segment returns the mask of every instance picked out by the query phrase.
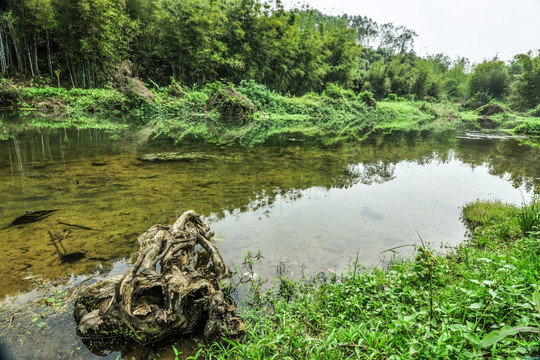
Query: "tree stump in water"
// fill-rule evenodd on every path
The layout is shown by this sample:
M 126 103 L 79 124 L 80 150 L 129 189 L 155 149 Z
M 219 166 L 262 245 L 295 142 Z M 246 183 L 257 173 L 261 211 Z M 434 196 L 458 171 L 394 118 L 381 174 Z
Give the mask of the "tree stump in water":
M 75 305 L 74 316 L 78 325 L 77 330 L 82 337 L 98 339 L 126 336 L 142 343 L 152 342 L 173 334 L 188 335 L 202 330 L 206 340 L 211 341 L 223 337 L 233 340 L 239 340 L 245 333 L 244 321 L 237 315 L 234 302 L 228 294 L 231 278 L 229 270 L 221 258 L 208 225 L 201 220 L 192 209 L 181 215 L 172 226 L 155 225 L 139 237 L 140 251 L 138 259 L 124 275 L 113 278 L 91 285 L 82 291 Z

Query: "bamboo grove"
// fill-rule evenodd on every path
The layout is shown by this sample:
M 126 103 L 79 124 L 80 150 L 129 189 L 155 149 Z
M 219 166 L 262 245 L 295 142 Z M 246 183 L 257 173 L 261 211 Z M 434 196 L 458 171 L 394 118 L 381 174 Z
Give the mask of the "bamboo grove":
M 509 65 L 495 58 L 474 66 L 465 58 L 451 59 L 443 53 L 422 58 L 415 55 L 413 48 L 416 33 L 410 29 L 392 24 L 378 24 L 369 18 L 360 16 L 328 16 L 306 6 L 289 11 L 277 0 L 8 0 L 0 4 L 0 75 L 6 78 L 40 78 L 63 87 L 102 88 L 109 84 L 113 72 L 123 61 L 130 60 L 141 78 L 150 83 L 165 85 L 173 79 L 187 86 L 198 86 L 220 80 L 237 84 L 242 80 L 252 80 L 280 93 L 301 95 L 311 91 L 321 92 L 331 83 L 358 91 L 371 91 L 377 99 L 395 96 L 416 99 L 445 99 L 479 105 L 495 100 L 510 102 L 515 108 L 523 110 L 536 107 L 540 102 L 540 57 L 531 53 L 518 55 Z

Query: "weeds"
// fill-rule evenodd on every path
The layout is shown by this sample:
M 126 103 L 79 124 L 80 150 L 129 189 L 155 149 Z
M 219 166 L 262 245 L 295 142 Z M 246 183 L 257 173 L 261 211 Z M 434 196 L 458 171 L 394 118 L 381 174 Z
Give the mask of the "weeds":
M 520 209 L 518 217 L 518 222 L 520 227 L 523 234 L 527 234 L 532 231 L 537 229 L 540 224 L 540 205 L 538 196 L 535 192 L 535 194 L 531 200 L 527 205 L 524 201 Z
M 248 252 L 244 258 L 242 265 L 243 272 L 236 284 L 230 288 L 230 292 L 234 292 L 241 284 L 249 284 L 249 292 L 248 297 L 251 301 L 250 306 L 261 306 L 263 302 L 262 296 L 263 294 L 262 288 L 265 282 L 255 270 L 256 264 L 260 262 L 264 258 L 259 250 L 257 253 Z M 233 276 L 238 276 L 240 272 L 235 265 L 233 273 Z

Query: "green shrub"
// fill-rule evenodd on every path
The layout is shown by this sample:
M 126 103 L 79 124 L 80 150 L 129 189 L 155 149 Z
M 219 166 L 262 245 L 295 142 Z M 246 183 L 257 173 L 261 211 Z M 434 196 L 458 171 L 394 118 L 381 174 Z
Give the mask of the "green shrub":
M 364 91 L 358 94 L 359 101 L 360 100 L 369 107 L 376 107 L 376 102 L 373 93 L 369 91 Z
M 494 98 L 488 91 L 479 91 L 474 94 L 468 101 L 464 106 L 469 109 L 476 109 L 491 102 Z
M 25 98 L 29 99 L 33 99 L 40 100 L 50 98 L 65 98 L 69 91 L 63 88 L 51 87 L 36 88 L 38 87 L 30 87 L 25 89 Z
M 265 110 L 275 112 L 279 112 L 277 108 L 283 108 L 284 104 L 283 97 L 273 91 L 267 89 L 264 85 L 256 83 L 255 81 L 251 80 L 248 81 L 242 80 L 237 88 L 237 90 L 251 100 L 257 108 L 261 110 Z
M 190 107 L 194 109 L 203 109 L 208 99 L 208 95 L 202 92 L 196 91 L 191 91 L 187 93 L 186 94 L 185 99 L 186 103 L 190 104 Z
M 525 235 L 534 230 L 538 230 L 538 226 L 540 225 L 540 203 L 538 197 L 535 195 L 528 204 L 523 203 L 520 209 L 517 219 L 523 234 Z
M 536 117 L 540 117 L 540 104 L 534 108 L 528 111 L 527 114 L 530 116 Z
M 516 133 L 521 134 L 537 136 L 540 136 L 540 122 L 534 121 L 527 121 L 522 124 L 516 127 L 515 130 Z
M 322 95 L 332 99 L 341 100 L 353 100 L 355 99 L 355 95 L 353 91 L 349 89 L 345 89 L 340 86 L 336 84 L 331 83 L 329 84 L 328 84 Z
M 174 97 L 182 98 L 186 95 L 186 91 L 180 82 L 177 81 L 173 78 L 171 78 L 171 83 L 166 87 L 165 91 L 167 95 Z

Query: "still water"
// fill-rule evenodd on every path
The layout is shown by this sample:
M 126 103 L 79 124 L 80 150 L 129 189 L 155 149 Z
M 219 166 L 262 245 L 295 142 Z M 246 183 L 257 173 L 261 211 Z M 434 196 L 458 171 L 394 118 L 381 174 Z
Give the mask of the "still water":
M 464 238 L 465 230 L 460 221 L 461 206 L 475 199 L 497 198 L 512 203 L 521 203 L 538 181 L 540 175 L 539 150 L 518 144 L 517 140 L 499 135 L 466 132 L 381 134 L 355 145 L 325 147 L 297 141 L 278 141 L 273 145 L 246 148 L 174 143 L 163 137 L 142 141 L 132 134 L 93 129 L 59 129 L 26 130 L 0 142 L 0 310 L 6 317 L 3 324 L 17 330 L 7 330 L 2 334 L 12 351 L 24 357 L 37 358 L 38 342 L 48 339 L 47 352 L 57 354 L 61 358 L 92 358 L 96 356 L 78 340 L 70 314 L 52 317 L 47 321 L 35 320 L 38 309 L 20 315 L 17 308 L 39 293 L 37 286 L 44 283 L 72 287 L 92 277 L 102 277 L 112 273 L 123 273 L 138 249 L 137 237 L 155 223 L 170 224 L 185 210 L 194 209 L 205 218 L 214 232 L 223 257 L 230 265 L 240 267 L 246 253 L 260 251 L 264 257 L 256 270 L 264 277 L 271 278 L 279 262 L 285 262 L 288 275 L 314 274 L 320 271 L 343 271 L 352 258 L 367 266 L 380 265 L 383 251 L 401 245 L 419 243 L 419 237 L 435 246 L 459 244 Z M 141 154 L 167 151 L 210 154 L 216 157 L 189 162 L 142 162 L 139 158 Z M 40 221 L 14 226 L 10 223 L 28 210 L 57 210 Z M 100 353 L 116 360 L 119 348 Z M 159 352 L 166 359 L 167 351 Z

